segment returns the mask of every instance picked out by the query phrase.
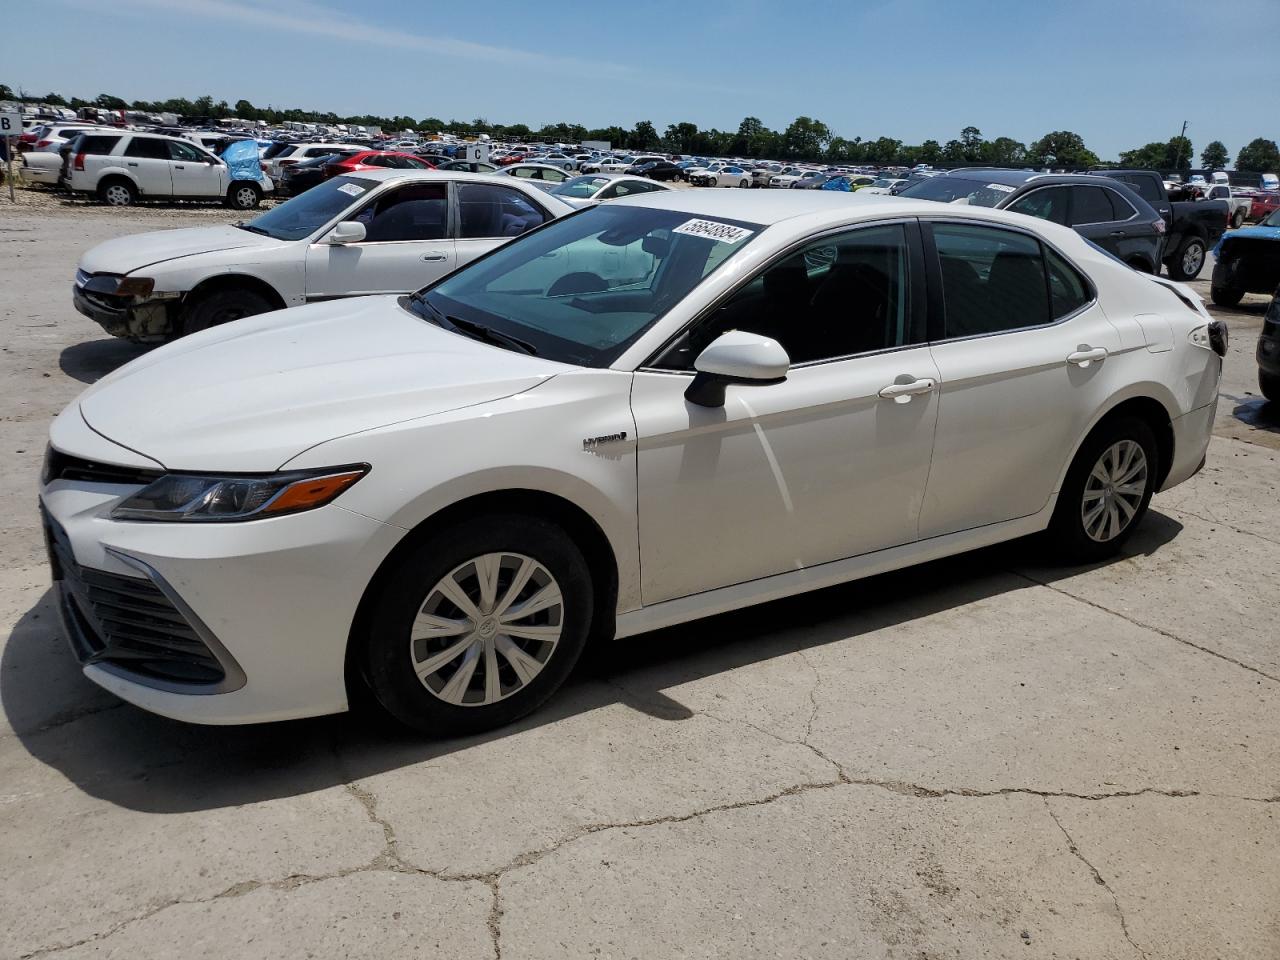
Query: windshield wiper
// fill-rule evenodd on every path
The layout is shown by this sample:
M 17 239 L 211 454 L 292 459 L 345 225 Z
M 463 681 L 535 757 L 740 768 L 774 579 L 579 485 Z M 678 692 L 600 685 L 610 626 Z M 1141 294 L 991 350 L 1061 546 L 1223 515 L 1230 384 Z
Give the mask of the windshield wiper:
M 263 235 L 272 236 L 269 232 L 264 229 L 240 221 L 233 225 L 238 228 L 250 232 Z
M 476 322 L 444 314 L 419 291 L 408 298 L 411 303 L 422 305 L 431 315 L 419 314 L 445 329 L 475 338 L 496 345 L 533 355 L 537 353 L 536 348 L 529 342 L 501 332 Z

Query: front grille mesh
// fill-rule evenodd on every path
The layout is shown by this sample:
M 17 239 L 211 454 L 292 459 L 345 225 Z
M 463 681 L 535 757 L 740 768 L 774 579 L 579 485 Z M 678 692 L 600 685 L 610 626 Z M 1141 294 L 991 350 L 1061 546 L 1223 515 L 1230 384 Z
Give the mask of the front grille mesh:
M 137 485 L 148 485 L 162 476 L 162 471 L 95 462 L 71 456 L 50 446 L 46 450 L 42 479 L 47 483 L 57 480 L 71 480 L 80 482 Z
M 203 685 L 223 682 L 225 670 L 183 615 L 152 581 L 80 566 L 76 561 L 64 530 L 46 514 L 45 528 L 54 580 L 60 584 L 65 617 L 77 657 L 84 663 L 110 663 L 122 671 L 170 683 Z

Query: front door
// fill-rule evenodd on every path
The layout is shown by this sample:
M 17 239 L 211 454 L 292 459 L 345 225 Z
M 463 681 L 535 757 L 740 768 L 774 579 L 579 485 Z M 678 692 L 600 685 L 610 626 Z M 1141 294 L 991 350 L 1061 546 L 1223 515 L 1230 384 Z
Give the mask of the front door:
M 365 224 L 366 236 L 363 242 L 338 245 L 326 243 L 323 237 L 309 246 L 306 258 L 306 293 L 308 300 L 387 293 L 406 293 L 420 288 L 451 271 L 455 265 L 455 248 L 450 221 L 449 184 L 445 182 L 414 182 L 381 192 L 348 219 Z
M 643 601 L 650 604 L 915 541 L 918 516 L 928 474 L 938 406 L 935 388 L 938 374 L 924 339 L 923 283 L 914 221 L 853 229 L 815 241 L 767 268 L 692 326 L 634 378 L 633 404 L 638 444 L 638 502 Z M 733 328 L 778 339 L 793 361 L 786 382 L 770 385 L 730 385 L 723 408 L 703 408 L 684 399 L 694 358 L 712 339 Z
M 920 537 L 927 538 L 1035 514 L 1045 507 L 1076 443 L 1110 392 L 1106 382 L 1121 340 L 1098 306 L 1088 280 L 1059 255 L 1030 234 L 994 226 L 940 222 L 931 225 L 941 272 L 944 314 L 931 332 L 932 353 L 940 376 L 937 431 L 930 474 L 920 522 Z
M 210 155 L 188 144 L 178 141 L 168 141 L 171 158 L 171 173 L 173 181 L 173 196 L 178 197 L 220 197 L 226 192 L 226 167 Z

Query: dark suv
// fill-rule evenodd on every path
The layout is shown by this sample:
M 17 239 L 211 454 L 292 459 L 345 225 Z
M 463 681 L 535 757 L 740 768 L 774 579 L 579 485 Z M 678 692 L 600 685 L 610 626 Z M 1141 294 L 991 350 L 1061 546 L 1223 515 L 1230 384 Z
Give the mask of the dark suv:
M 1264 397 L 1273 403 L 1280 404 L 1280 289 L 1277 289 L 1266 312 L 1256 354 L 1259 369 L 1258 376 L 1260 389 Z
M 1007 209 L 1069 226 L 1122 261 L 1143 272 L 1158 273 L 1161 263 L 1166 225 L 1159 213 L 1125 184 L 1085 175 L 1059 175 L 999 169 L 960 169 L 920 181 L 902 190 L 898 196 Z

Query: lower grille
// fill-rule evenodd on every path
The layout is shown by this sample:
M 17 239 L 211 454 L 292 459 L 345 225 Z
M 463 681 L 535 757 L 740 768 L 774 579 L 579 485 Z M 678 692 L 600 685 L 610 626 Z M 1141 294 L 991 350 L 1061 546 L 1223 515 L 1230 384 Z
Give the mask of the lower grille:
M 158 681 L 167 684 L 204 686 L 220 684 L 227 678 L 224 668 L 187 619 L 156 584 L 149 579 L 124 576 L 83 566 L 76 563 L 66 532 L 47 513 L 43 516 L 53 577 L 59 588 L 63 616 L 75 654 L 82 663 L 107 664 L 141 682 Z

